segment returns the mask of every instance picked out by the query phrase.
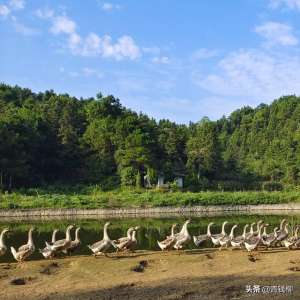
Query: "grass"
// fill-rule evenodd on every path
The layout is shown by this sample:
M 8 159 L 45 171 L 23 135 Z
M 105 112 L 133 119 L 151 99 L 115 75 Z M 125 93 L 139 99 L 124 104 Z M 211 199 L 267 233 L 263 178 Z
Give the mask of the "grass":
M 261 204 L 272 204 L 300 202 L 300 191 L 288 191 L 266 192 L 261 191 L 237 192 L 218 192 L 212 191 L 192 193 L 194 192 L 172 192 L 152 190 L 126 190 L 102 191 L 96 186 L 91 187 L 86 187 L 79 189 L 66 189 L 50 187 L 46 189 L 36 189 L 18 190 L 11 193 L 0 193 L 0 209 L 11 209 L 18 208 L 22 209 L 39 208 L 87 208 L 91 209 L 96 208 L 125 208 L 174 206 L 214 205 L 238 205 Z

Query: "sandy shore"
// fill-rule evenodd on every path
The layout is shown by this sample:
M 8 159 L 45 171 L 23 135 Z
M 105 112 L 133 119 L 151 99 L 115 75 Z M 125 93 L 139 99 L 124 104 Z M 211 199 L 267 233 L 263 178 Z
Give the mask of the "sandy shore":
M 249 258 L 246 252 L 238 250 L 228 250 L 220 251 L 213 249 L 205 249 L 178 253 L 174 251 L 168 253 L 139 251 L 133 254 L 109 254 L 111 257 L 92 257 L 78 256 L 52 260 L 29 261 L 22 264 L 10 263 L 0 263 L 0 299 L 10 300 L 15 299 L 29 300 L 42 299 L 46 300 L 59 299 L 101 299 L 110 300 L 121 299 L 150 300 L 193 299 L 210 300 L 226 299 L 300 299 L 300 251 L 287 251 L 283 249 L 270 250 L 266 252 L 262 251 L 256 256 L 257 260 L 253 262 Z M 246 285 L 275 286 L 293 286 L 293 293 L 250 294 L 246 292 Z M 147 265 L 142 273 L 131 270 L 142 261 L 146 261 Z M 11 284 L 14 279 L 18 279 L 23 285 Z

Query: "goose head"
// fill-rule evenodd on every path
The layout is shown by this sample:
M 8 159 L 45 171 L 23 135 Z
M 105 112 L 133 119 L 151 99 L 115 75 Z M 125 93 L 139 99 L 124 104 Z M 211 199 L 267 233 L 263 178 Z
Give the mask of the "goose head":
M 235 228 L 236 228 L 239 226 L 236 224 L 231 228 L 230 237 L 233 238 Z
M 10 232 L 10 229 L 9 228 L 5 228 L 2 230 L 2 234 L 4 234 Z
M 103 225 L 106 227 L 110 226 L 112 224 L 109 222 L 107 222 Z
M 287 221 L 286 219 L 282 219 L 280 223 L 280 230 L 282 230 L 284 225 Z
M 207 236 L 210 237 L 211 237 L 211 230 L 210 229 L 212 225 L 214 225 L 213 221 L 212 223 L 211 221 L 208 225 L 207 230 Z
M 224 236 L 225 234 L 225 227 L 227 223 L 228 225 L 228 221 L 224 221 L 222 225 L 222 232 L 221 232 Z
M 76 225 L 72 224 L 67 227 L 67 231 L 69 231 L 75 227 L 75 226 Z

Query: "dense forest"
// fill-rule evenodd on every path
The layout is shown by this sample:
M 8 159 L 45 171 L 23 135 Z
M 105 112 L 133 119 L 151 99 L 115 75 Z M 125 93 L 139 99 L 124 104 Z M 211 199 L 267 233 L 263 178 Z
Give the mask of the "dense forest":
M 204 118 L 197 123 L 182 125 L 166 120 L 157 121 L 144 114 L 135 112 L 122 106 L 119 100 L 113 96 L 104 96 L 100 93 L 94 98 L 78 99 L 67 94 L 56 94 L 52 90 L 34 94 L 30 89 L 0 84 L 0 189 L 8 191 L 15 188 L 52 185 L 98 184 L 104 191 L 122 186 L 144 187 L 145 174 L 154 185 L 158 176 L 163 176 L 171 186 L 177 175 L 184 176 L 184 188 L 192 191 L 209 190 L 279 190 L 289 186 L 297 186 L 300 182 L 300 98 L 293 96 L 282 97 L 269 105 L 262 104 L 255 108 L 245 107 L 235 111 L 230 116 L 214 121 Z

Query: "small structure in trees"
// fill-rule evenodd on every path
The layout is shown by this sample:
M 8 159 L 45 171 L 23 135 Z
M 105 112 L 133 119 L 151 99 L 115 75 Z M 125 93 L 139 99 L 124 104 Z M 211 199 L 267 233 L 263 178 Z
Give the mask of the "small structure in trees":
M 152 187 L 150 178 L 149 174 L 146 174 L 144 177 L 144 184 L 145 188 L 151 188 Z
M 160 188 L 164 186 L 164 180 L 165 178 L 163 174 L 159 174 L 158 176 L 157 187 Z
M 184 186 L 184 180 L 185 174 L 181 173 L 176 173 L 175 175 L 175 179 L 174 181 L 176 184 L 178 188 L 183 188 Z

